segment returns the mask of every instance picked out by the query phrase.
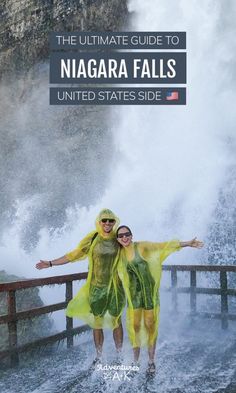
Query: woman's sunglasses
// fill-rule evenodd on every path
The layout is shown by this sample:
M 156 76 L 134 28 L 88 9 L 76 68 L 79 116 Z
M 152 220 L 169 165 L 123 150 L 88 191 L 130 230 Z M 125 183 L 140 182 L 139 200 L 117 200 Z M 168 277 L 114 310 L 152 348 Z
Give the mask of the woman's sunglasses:
M 105 218 L 100 220 L 102 221 L 100 222 L 104 223 L 109 222 L 110 223 L 114 223 L 115 221 L 115 219 L 107 219 Z
M 129 232 L 125 232 L 127 233 L 121 233 L 117 235 L 117 238 L 122 238 L 125 237 L 123 236 L 128 237 L 133 235 Z

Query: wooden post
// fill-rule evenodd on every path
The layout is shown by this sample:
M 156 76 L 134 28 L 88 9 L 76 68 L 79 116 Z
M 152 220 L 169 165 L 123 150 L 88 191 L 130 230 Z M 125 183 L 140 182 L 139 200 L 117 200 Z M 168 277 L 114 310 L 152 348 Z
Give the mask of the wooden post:
M 228 327 L 228 320 L 227 316 L 228 312 L 228 307 L 227 288 L 227 272 L 225 271 L 221 271 L 220 274 L 221 295 L 221 321 L 222 329 L 227 329 Z
M 67 337 L 67 348 L 73 346 L 73 337 L 71 334 L 71 330 L 73 327 L 73 318 L 67 317 L 66 317 L 66 330 L 68 334 Z M 73 295 L 72 281 L 68 281 L 67 283 L 66 281 L 66 302 L 68 302 L 72 299 Z
M 18 321 L 14 320 L 10 322 L 8 322 L 9 344 L 9 349 L 13 351 L 10 356 L 11 366 L 15 366 L 19 364 L 19 357 L 17 351 L 17 322 Z M 16 316 L 16 305 L 15 290 L 10 290 L 8 293 L 8 315 L 14 319 Z
M 172 265 L 171 270 L 171 280 L 172 298 L 172 307 L 174 312 L 177 312 L 178 305 L 177 296 L 177 271 L 174 265 L 173 267 Z
M 191 270 L 190 273 L 190 299 L 191 317 L 191 321 L 194 322 L 194 317 L 196 313 L 196 271 Z

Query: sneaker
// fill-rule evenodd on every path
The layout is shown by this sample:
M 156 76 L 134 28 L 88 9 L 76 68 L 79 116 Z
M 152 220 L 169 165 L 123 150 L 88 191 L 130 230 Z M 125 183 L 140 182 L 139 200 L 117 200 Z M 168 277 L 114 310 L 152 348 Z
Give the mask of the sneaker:
M 132 367 L 138 367 L 136 368 L 140 369 L 140 365 L 139 361 L 133 361 L 131 364 Z
M 95 370 L 97 366 L 101 364 L 102 363 L 101 358 L 102 357 L 96 357 L 93 361 L 91 365 L 91 369 L 94 369 Z
M 146 372 L 148 376 L 154 376 L 156 372 L 156 366 L 154 362 L 150 362 L 152 363 L 148 363 L 148 367 Z
M 130 370 L 129 375 L 132 378 L 136 377 L 138 375 L 140 368 L 140 363 L 136 361 L 133 361 L 131 364 L 132 370 Z

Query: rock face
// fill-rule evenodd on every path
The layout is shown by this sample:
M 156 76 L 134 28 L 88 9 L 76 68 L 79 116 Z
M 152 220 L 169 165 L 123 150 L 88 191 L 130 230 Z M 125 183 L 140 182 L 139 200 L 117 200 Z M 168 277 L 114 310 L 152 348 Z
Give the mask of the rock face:
M 127 9 L 126 0 L 0 0 L 0 118 L 2 137 L 0 152 L 0 190 L 4 190 L 2 194 L 0 209 L 1 220 L 0 235 L 19 219 L 19 210 L 27 203 L 19 233 L 21 245 L 27 250 L 37 243 L 40 230 L 44 228 L 63 228 L 70 208 L 88 206 L 97 201 L 104 191 L 110 175 L 114 153 L 113 141 L 108 116 L 108 108 L 97 106 L 71 106 L 58 108 L 48 105 L 48 78 L 49 32 L 54 31 L 102 31 L 121 30 L 126 23 Z
M 104 192 L 112 170 L 112 160 L 115 159 L 112 133 L 107 108 L 98 106 L 68 106 L 58 108 L 48 105 L 48 76 L 49 32 L 54 31 L 117 31 L 122 29 L 126 22 L 127 10 L 126 0 L 0 0 L 0 118 L 2 137 L 0 152 L 0 190 L 4 190 L 1 195 L 0 216 L 1 214 L 0 236 L 18 221 L 19 235 L 21 246 L 28 250 L 36 245 L 42 228 L 51 230 L 64 228 L 70 208 L 87 207 L 96 202 Z M 27 205 L 22 217 L 20 212 L 25 204 Z
M 118 30 L 125 22 L 127 11 L 126 0 L 1 0 L 0 7 L 0 76 L 6 73 L 23 69 L 27 71 L 37 60 L 44 59 L 48 56 L 48 39 L 50 31 L 74 31 L 78 30 L 97 31 L 101 31 Z

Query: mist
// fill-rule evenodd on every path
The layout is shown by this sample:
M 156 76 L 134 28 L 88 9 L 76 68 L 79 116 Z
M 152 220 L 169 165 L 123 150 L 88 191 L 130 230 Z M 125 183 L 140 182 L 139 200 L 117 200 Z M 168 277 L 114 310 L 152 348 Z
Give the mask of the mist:
M 73 249 L 84 235 L 94 228 L 94 221 L 99 211 L 106 207 L 112 209 L 122 222 L 132 229 L 135 240 L 165 241 L 171 239 L 189 240 L 196 236 L 206 244 L 202 250 L 184 249 L 168 258 L 166 264 L 235 264 L 236 210 L 235 206 L 236 184 L 236 112 L 234 107 L 236 35 L 236 3 L 232 0 L 194 0 L 190 2 L 186 0 L 129 0 L 128 4 L 131 17 L 129 31 L 187 31 L 187 106 L 180 106 L 54 107 L 49 105 L 48 63 L 39 63 L 25 76 L 17 76 L 0 82 L 0 119 L 1 141 L 0 172 L 1 213 L 0 236 L 1 270 L 28 278 L 45 277 L 87 271 L 88 266 L 86 261 L 40 270 L 34 268 L 39 259 L 52 260 Z M 162 289 L 170 283 L 170 273 L 164 272 L 161 285 L 161 308 L 160 327 L 157 350 L 158 372 L 155 383 L 159 391 L 208 392 L 223 392 L 235 382 L 235 331 L 233 322 L 226 331 L 221 329 L 219 319 L 200 319 L 193 327 L 185 312 L 190 312 L 189 295 L 178 294 L 179 314 L 172 312 L 172 297 Z M 80 378 L 80 371 L 88 370 L 93 352 L 90 336 L 80 337 L 79 346 L 54 353 L 52 357 L 37 359 L 36 369 L 34 356 L 25 377 L 10 370 L 4 392 L 11 393 L 7 386 L 17 384 L 19 391 L 55 392 L 81 388 L 84 382 L 86 391 L 94 392 L 100 386 L 90 377 Z M 197 311 L 221 312 L 220 296 L 197 295 Z M 65 286 L 40 289 L 40 294 L 45 305 L 65 300 Z M 142 351 L 140 377 L 124 387 L 124 391 L 132 390 L 147 391 L 143 384 L 147 360 L 146 351 Z M 197 273 L 197 285 L 214 288 L 220 286 L 218 273 Z M 105 358 L 112 363 L 114 355 L 112 335 L 109 331 L 105 340 Z M 57 330 L 65 329 L 65 316 L 63 312 L 52 314 Z M 126 362 L 132 362 L 132 350 L 125 335 L 124 358 Z M 178 274 L 178 284 L 189 287 L 189 273 Z M 103 392 L 115 391 L 117 385 L 100 385 Z M 235 301 L 229 299 L 229 313 L 235 312 Z M 228 275 L 230 285 L 235 282 L 233 275 Z
M 99 107 L 48 107 L 48 64 L 38 64 L 27 77 L 6 83 L 1 82 L 1 128 L 2 136 L 1 151 L 1 208 L 2 212 L 1 239 L 2 268 L 30 277 L 47 275 L 49 271 L 37 272 L 34 267 L 36 260 L 57 257 L 72 249 L 87 231 L 94 228 L 94 220 L 99 210 L 104 207 L 112 208 L 122 221 L 132 228 L 136 240 L 152 240 L 161 241 L 173 238 L 188 240 L 196 236 L 207 244 L 203 251 L 185 250 L 169 258 L 170 263 L 203 263 L 234 262 L 235 249 L 231 239 L 225 246 L 225 239 L 235 234 L 235 206 L 232 196 L 235 192 L 235 112 L 232 107 L 235 81 L 233 56 L 236 45 L 234 17 L 235 5 L 232 1 L 222 5 L 220 1 L 182 2 L 169 1 L 168 5 L 163 1 L 130 1 L 128 6 L 132 16 L 130 30 L 151 31 L 179 30 L 187 32 L 187 106 L 150 106 L 114 107 L 107 109 Z M 81 270 L 86 264 L 69 266 L 57 268 L 57 274 Z

